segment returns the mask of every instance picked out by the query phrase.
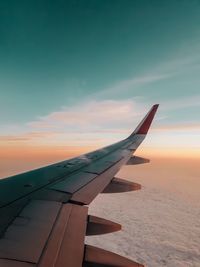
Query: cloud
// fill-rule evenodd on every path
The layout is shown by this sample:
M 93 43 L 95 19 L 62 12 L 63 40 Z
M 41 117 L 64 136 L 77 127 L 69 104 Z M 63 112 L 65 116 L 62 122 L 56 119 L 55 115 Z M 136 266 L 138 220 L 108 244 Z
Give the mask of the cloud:
M 161 105 L 160 106 L 161 110 L 172 110 L 188 108 L 193 107 L 199 107 L 200 109 L 200 95 L 196 94 L 198 95 L 187 96 L 178 98 L 168 101 L 162 101 Z
M 93 100 L 79 105 L 71 108 L 64 108 L 59 111 L 50 113 L 50 114 L 44 117 L 40 117 L 39 119 L 28 124 L 32 128 L 48 128 L 46 129 L 54 128 L 67 129 L 70 131 L 75 131 L 85 129 L 92 131 L 101 130 L 108 126 L 108 129 L 118 127 L 120 123 L 123 125 L 129 123 L 136 121 L 137 117 L 143 112 L 143 107 L 137 104 L 135 100 L 132 100 L 123 100 L 125 101 L 117 100 L 105 100 L 99 101 Z
M 165 79 L 169 78 L 171 75 L 167 73 L 149 73 L 136 77 L 134 77 L 130 79 L 120 81 L 110 87 L 106 88 L 94 95 L 97 97 L 101 96 L 108 97 L 113 97 L 113 95 L 123 94 L 126 93 L 126 92 L 142 86 L 146 85 Z
M 200 131 L 200 125 L 197 123 L 192 123 L 188 122 L 190 123 L 174 124 L 166 124 L 158 127 L 154 127 L 156 128 L 152 129 L 152 131 L 180 131 L 184 132 L 188 131 L 192 132 L 190 131 Z
M 128 193 L 118 194 L 102 194 L 90 205 L 89 212 L 91 214 L 109 219 L 122 224 L 122 231 L 116 233 L 92 237 L 87 238 L 86 243 L 88 243 L 114 252 L 133 259 L 149 267 L 158 267 L 162 266 L 171 267 L 182 267 L 189 266 L 198 267 L 200 260 L 200 239 L 199 186 L 198 175 L 195 178 L 194 173 L 198 174 L 198 161 L 194 170 L 193 162 L 187 161 L 177 163 L 173 161 L 169 162 L 158 162 L 136 167 L 125 167 L 118 176 L 141 183 L 143 186 L 142 190 Z
M 134 98 L 114 100 L 112 98 L 120 95 L 141 86 L 148 88 L 149 84 L 174 77 L 178 74 L 183 72 L 192 67 L 199 68 L 198 62 L 199 58 L 192 56 L 189 57 L 172 59 L 152 68 L 139 76 L 125 80 L 121 80 L 106 88 L 102 88 L 101 92 L 93 95 L 72 107 L 63 107 L 44 116 L 36 119 L 24 125 L 10 125 L 2 126 L 2 131 L 3 135 L 0 138 L 0 142 L 25 142 L 39 140 L 46 142 L 53 137 L 52 143 L 57 141 L 61 144 L 64 141 L 76 143 L 82 138 L 88 138 L 88 142 L 93 142 L 102 139 L 102 144 L 112 138 L 111 142 L 124 137 L 131 132 L 153 103 L 146 98 L 139 96 L 135 96 Z M 199 107 L 200 99 L 200 95 L 194 95 L 189 97 L 183 97 L 166 101 L 159 100 L 160 104 L 159 112 L 154 120 L 160 120 L 167 121 L 169 111 L 194 107 Z M 188 129 L 198 129 L 198 126 L 184 125 L 175 126 L 171 125 L 158 127 L 158 123 L 155 122 L 154 127 L 156 131 L 171 131 L 173 130 L 184 131 Z M 101 96 L 108 99 L 102 101 Z M 14 135 L 10 135 L 9 132 L 14 132 Z
M 152 69 L 153 73 L 164 73 L 168 74 L 169 77 L 173 77 L 181 74 L 192 70 L 199 69 L 200 66 L 199 61 L 200 60 L 199 53 L 199 49 L 198 52 L 195 53 L 194 52 L 192 56 L 190 52 L 189 54 L 191 55 L 187 56 L 186 56 L 184 51 L 184 54 L 174 57 L 172 55 L 172 58 L 170 60 L 162 62 L 153 68 Z
M 59 134 L 60 133 L 52 132 L 27 132 L 27 133 L 15 135 L 4 135 L 0 136 L 0 142 L 8 142 L 25 141 L 29 141 L 37 139 L 49 138 L 49 137 L 51 138 Z
M 17 127 L 25 130 L 20 133 L 11 135 L 7 134 L 0 136 L 0 143 L 11 142 L 13 143 L 28 142 L 53 145 L 63 145 L 68 144 L 79 145 L 83 144 L 94 145 L 96 141 L 97 146 L 103 146 L 126 137 L 130 134 L 146 113 L 151 106 L 134 98 L 127 100 L 91 100 L 72 107 L 64 107 L 57 111 L 51 113 L 46 116 L 40 117 L 36 120 L 28 123 L 23 127 Z M 160 132 L 171 133 L 175 131 L 185 133 L 191 131 L 195 132 L 199 130 L 199 125 L 196 123 L 170 124 L 167 120 L 167 111 L 176 108 L 182 108 L 185 104 L 189 105 L 187 101 L 181 101 L 178 107 L 175 100 L 160 106 L 162 111 L 157 114 L 152 131 L 159 133 Z M 163 137 L 155 135 L 156 138 L 151 137 L 151 142 L 154 146 L 159 141 L 163 144 Z M 161 121 L 165 121 L 165 126 Z M 197 97 L 193 97 L 194 99 L 198 99 Z
M 31 139 L 30 138 L 25 136 L 19 136 L 11 135 L 13 136 L 9 135 L 8 136 L 4 135 L 6 136 L 0 136 L 0 142 L 4 141 L 7 142 L 23 141 L 27 141 Z
M 39 117 L 25 125 L 8 125 L 2 128 L 3 135 L 0 138 L 0 142 L 40 142 L 56 144 L 62 144 L 67 142 L 71 142 L 78 145 L 82 142 L 92 143 L 99 142 L 103 145 L 116 141 L 127 136 L 138 123 L 153 103 L 146 98 L 139 96 L 135 96 L 134 98 L 114 100 L 112 98 L 141 86 L 148 88 L 148 84 L 171 78 L 192 68 L 199 68 L 198 58 L 191 56 L 189 57 L 173 59 L 156 66 L 142 75 L 125 80 L 118 81 L 109 87 L 102 89 L 100 93 L 92 95 L 90 99 L 86 99 L 72 107 L 63 107 L 42 117 Z M 187 123 L 180 125 L 167 124 L 166 126 L 158 126 L 163 123 L 155 123 L 160 120 L 166 123 L 169 111 L 185 109 L 185 108 L 200 107 L 200 95 L 194 95 L 189 97 L 183 97 L 166 101 L 159 101 L 160 105 L 159 112 L 155 119 L 154 129 L 158 132 L 165 131 L 171 132 L 176 131 L 182 132 L 191 130 L 195 131 L 199 129 L 198 125 Z M 101 96 L 108 99 L 102 101 Z M 15 134 L 10 135 L 9 132 L 14 132 Z
M 50 114 L 44 117 L 40 117 L 39 119 L 28 124 L 33 129 L 59 129 L 65 132 L 81 133 L 85 132 L 92 133 L 103 133 L 126 134 L 131 131 L 144 116 L 150 107 L 151 106 L 134 98 L 130 100 L 92 100 L 70 108 L 64 108 L 59 111 L 50 113 Z M 166 111 L 180 109 L 197 105 L 199 106 L 200 96 L 192 96 L 192 97 L 161 103 L 159 110 L 161 110 L 161 115 L 158 113 L 155 119 L 157 121 L 166 121 L 167 117 Z M 157 123 L 153 130 L 160 131 L 171 131 L 175 130 L 180 131 L 194 130 L 194 131 L 199 129 L 199 124 L 197 123 L 185 122 L 181 124 L 168 123 L 160 126 Z M 163 110 L 166 113 L 162 113 Z
M 184 75 L 190 71 L 200 70 L 200 65 L 199 61 L 200 59 L 199 54 L 199 50 L 193 49 L 193 54 L 189 53 L 191 51 L 188 51 L 189 55 L 188 57 L 184 51 L 177 56 L 172 55 L 171 59 L 164 61 L 157 65 L 153 66 L 137 76 L 133 75 L 130 79 L 122 80 L 118 81 L 110 86 L 111 87 L 102 88 L 102 90 L 92 96 L 96 97 L 113 98 L 113 97 L 123 95 L 127 93 L 134 92 L 134 89 L 142 87 L 148 90 L 150 84 L 169 79 L 182 75 Z M 137 96 L 139 100 L 142 96 Z

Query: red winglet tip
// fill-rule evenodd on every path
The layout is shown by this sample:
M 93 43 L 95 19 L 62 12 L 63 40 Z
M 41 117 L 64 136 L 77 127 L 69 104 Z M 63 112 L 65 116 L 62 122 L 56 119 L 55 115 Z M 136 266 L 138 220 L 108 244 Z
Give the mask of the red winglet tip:
M 149 112 L 147 114 L 135 130 L 134 133 L 135 134 L 147 134 L 148 131 L 150 127 L 156 112 L 158 108 L 159 104 L 154 104 L 156 105 L 153 105 Z
M 155 104 L 154 106 L 153 104 L 153 108 L 157 110 L 159 106 L 159 104 Z

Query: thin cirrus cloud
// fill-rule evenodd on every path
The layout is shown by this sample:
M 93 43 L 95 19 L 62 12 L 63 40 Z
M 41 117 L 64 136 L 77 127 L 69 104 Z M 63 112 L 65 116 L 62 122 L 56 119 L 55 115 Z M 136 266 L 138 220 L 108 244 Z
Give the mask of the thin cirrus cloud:
M 197 70 L 200 68 L 199 61 L 200 57 L 196 55 L 198 55 L 200 51 L 195 48 L 193 50 L 198 52 L 193 54 L 189 56 L 185 56 L 185 54 L 188 48 L 184 52 L 184 56 L 181 56 L 174 58 L 169 59 L 171 60 L 164 61 L 159 64 L 155 66 L 151 67 L 151 69 L 138 76 L 125 80 L 121 80 L 109 87 L 103 89 L 97 93 L 93 94 L 97 97 L 104 97 L 111 98 L 115 95 L 121 95 L 132 90 L 136 88 L 144 87 L 148 90 L 148 85 L 164 80 L 170 79 L 180 75 L 186 75 L 183 73 L 193 70 Z M 191 51 L 191 45 L 190 48 Z
M 71 108 L 64 108 L 59 111 L 50 113 L 48 116 L 42 117 L 35 121 L 28 123 L 28 126 L 35 129 L 40 128 L 59 128 L 66 129 L 67 126 L 69 131 L 77 130 L 77 128 L 82 129 L 87 129 L 91 131 L 104 128 L 104 126 L 110 126 L 107 128 L 113 128 L 118 127 L 119 123 L 135 121 L 138 116 L 143 112 L 144 108 L 137 104 L 135 100 L 126 100 L 122 101 L 108 100 L 99 101 L 93 100 Z
M 101 132 L 115 131 L 116 129 L 121 133 L 128 129 L 132 129 L 135 123 L 139 122 L 150 107 L 151 105 L 145 103 L 139 102 L 137 98 L 136 99 L 126 100 L 100 100 L 98 101 L 94 100 L 86 102 L 71 108 L 64 108 L 59 111 L 51 113 L 45 117 L 41 117 L 37 120 L 29 123 L 27 125 L 33 129 L 56 128 L 64 129 L 70 132 L 74 130 L 88 129 L 89 131 L 94 132 L 97 130 Z M 178 109 L 183 109 L 189 107 L 199 106 L 200 99 L 200 95 L 196 95 L 188 98 L 184 97 L 170 101 L 162 101 L 159 108 L 160 112 L 156 115 L 156 120 L 163 120 L 167 119 L 167 111 L 172 111 Z M 157 129 L 162 130 L 168 130 L 172 129 L 183 130 L 190 128 L 191 129 L 198 129 L 199 124 L 190 122 L 181 124 L 171 124 L 168 122 L 165 127 L 161 126 L 156 126 Z
M 47 144 L 51 146 L 60 145 L 92 145 L 101 146 L 111 143 L 127 136 L 133 129 L 147 110 L 143 105 L 139 104 L 133 99 L 131 100 L 118 101 L 112 100 L 105 100 L 99 101 L 93 100 L 71 108 L 64 108 L 59 111 L 50 113 L 50 114 L 35 121 L 31 122 L 24 126 L 24 132 L 17 135 L 6 135 L 0 136 L 0 142 L 5 144 L 8 143 L 12 144 L 28 143 L 35 145 L 43 145 Z
M 143 86 L 162 80 L 169 78 L 171 75 L 172 74 L 164 73 L 149 73 L 142 75 L 134 78 L 120 81 L 113 85 L 100 91 L 97 93 L 95 93 L 95 96 L 98 97 L 102 96 L 105 97 L 112 97 L 114 93 L 115 94 L 119 94 L 124 93 L 139 87 Z
M 197 123 L 187 123 L 189 124 L 184 123 L 186 124 L 181 124 L 161 126 L 157 127 L 151 130 L 156 131 L 185 131 L 183 132 L 190 131 L 198 131 L 199 133 L 200 129 L 200 125 Z
M 182 97 L 178 99 L 176 99 L 169 101 L 164 101 L 161 105 L 161 109 L 164 110 L 172 110 L 188 108 L 193 107 L 199 107 L 200 109 L 200 95 L 191 95 L 193 96 Z
M 1 145 L 7 145 L 10 143 L 11 145 L 19 143 L 39 141 L 42 141 L 46 139 L 52 139 L 59 135 L 61 133 L 57 132 L 49 132 L 36 131 L 32 132 L 27 132 L 19 134 L 11 135 L 1 135 L 0 137 L 0 141 Z
M 124 100 L 118 101 L 110 100 L 94 101 L 86 102 L 72 108 L 64 108 L 59 111 L 50 113 L 48 116 L 42 117 L 37 120 L 27 124 L 24 133 L 16 135 L 5 135 L 0 137 L 1 144 L 20 145 L 25 143 L 33 146 L 37 145 L 41 146 L 46 145 L 53 147 L 60 146 L 83 146 L 98 147 L 106 145 L 128 136 L 142 118 L 148 109 L 146 103 L 140 103 L 134 99 L 130 100 Z M 152 153 L 159 154 L 163 151 L 169 152 L 169 148 L 177 154 L 183 147 L 187 150 L 198 145 L 197 131 L 199 133 L 199 127 L 198 123 L 170 124 L 162 110 L 157 115 L 154 122 L 154 126 L 150 132 L 151 136 L 145 140 L 144 147 Z M 164 106 L 170 110 L 172 108 L 171 102 L 166 102 Z M 188 139 L 191 139 L 190 143 L 188 146 Z M 184 105 L 179 106 L 180 110 Z M 165 121 L 164 124 L 159 121 Z M 174 105 L 175 109 L 178 106 Z
M 191 57 L 164 62 L 159 66 L 152 68 L 151 72 L 146 72 L 146 74 L 133 78 L 125 80 L 122 80 L 110 87 L 104 89 L 99 93 L 94 94 L 91 99 L 84 100 L 86 101 L 69 108 L 64 107 L 57 111 L 52 112 L 46 116 L 40 117 L 37 119 L 19 127 L 20 131 L 14 131 L 20 133 L 13 135 L 7 135 L 6 130 L 3 136 L 0 137 L 0 141 L 19 141 L 40 140 L 51 139 L 52 136 L 61 142 L 65 137 L 71 140 L 73 139 L 70 135 L 82 134 L 87 135 L 84 133 L 93 134 L 90 138 L 95 139 L 99 139 L 98 135 L 103 134 L 105 139 L 108 138 L 109 133 L 119 137 L 124 136 L 130 132 L 143 116 L 152 103 L 147 103 L 146 99 L 145 99 L 140 96 L 127 100 L 110 100 L 114 93 L 115 94 L 128 91 L 136 87 L 144 86 L 148 87 L 152 83 L 163 80 L 168 79 L 177 74 L 176 69 L 180 73 L 192 67 L 198 67 L 196 60 L 192 55 Z M 168 111 L 193 107 L 198 107 L 200 102 L 200 95 L 193 95 L 195 96 L 185 97 L 168 101 L 160 101 L 160 111 L 156 117 L 156 120 L 162 120 L 166 122 L 168 118 Z M 168 122 L 165 127 L 155 123 L 154 129 L 161 131 L 163 130 L 168 131 L 174 130 L 183 131 L 189 128 L 195 130 L 199 127 L 190 124 L 178 125 L 172 125 Z M 108 100 L 97 100 L 100 94 L 104 95 Z
M 170 78 L 192 67 L 196 68 L 198 65 L 195 57 L 191 57 L 164 62 L 159 66 L 157 66 L 145 74 L 131 79 L 123 80 L 104 89 L 100 93 L 96 93 L 91 97 L 94 99 L 86 99 L 86 101 L 71 107 L 64 107 L 57 111 L 52 112 L 46 116 L 41 117 L 20 127 L 20 133 L 13 135 L 4 134 L 0 139 L 1 143 L 10 142 L 15 143 L 25 142 L 48 143 L 54 144 L 58 143 L 60 144 L 68 142 L 75 144 L 79 144 L 83 141 L 89 144 L 97 142 L 105 143 L 114 141 L 124 137 L 130 133 L 147 111 L 148 107 L 152 104 L 140 96 L 125 100 L 110 100 L 113 94 L 121 94 L 122 90 L 125 92 L 137 87 L 144 86 L 148 87 L 152 83 Z M 173 131 L 186 132 L 189 130 L 196 132 L 199 128 L 197 123 L 170 124 L 168 116 L 168 111 L 194 107 L 198 107 L 200 102 L 200 94 L 188 97 L 184 97 L 168 101 L 160 101 L 160 107 L 154 123 L 153 131 L 169 133 Z M 102 97 L 101 94 L 108 100 L 94 100 Z M 157 122 L 164 121 L 165 126 Z M 159 138 L 162 139 L 160 134 Z

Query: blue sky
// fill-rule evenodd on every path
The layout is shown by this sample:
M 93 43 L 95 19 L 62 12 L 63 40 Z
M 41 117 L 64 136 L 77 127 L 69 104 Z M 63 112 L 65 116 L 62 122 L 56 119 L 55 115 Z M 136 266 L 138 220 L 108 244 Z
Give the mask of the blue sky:
M 198 136 L 199 132 L 200 96 L 199 86 L 200 82 L 200 5 L 199 1 L 117 1 L 105 0 L 85 1 L 34 1 L 1 1 L 0 6 L 0 76 L 1 142 L 5 143 L 14 140 L 20 142 L 36 142 L 52 144 L 57 143 L 62 144 L 68 140 L 74 144 L 90 143 L 91 139 L 95 142 L 108 143 L 124 136 L 134 127 L 151 105 L 157 102 L 161 104 L 155 127 L 155 132 L 151 146 L 159 146 L 164 136 L 167 146 L 174 140 L 178 147 L 200 147 Z

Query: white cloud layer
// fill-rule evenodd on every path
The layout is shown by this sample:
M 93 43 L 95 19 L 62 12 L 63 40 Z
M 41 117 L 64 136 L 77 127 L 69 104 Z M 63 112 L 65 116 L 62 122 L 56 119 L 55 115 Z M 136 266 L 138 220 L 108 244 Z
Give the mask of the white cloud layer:
M 87 243 L 109 250 L 130 258 L 144 264 L 148 267 L 200 267 L 200 230 L 199 195 L 192 203 L 181 197 L 180 192 L 184 190 L 184 187 L 181 188 L 181 180 L 176 180 L 176 185 L 179 184 L 179 193 L 174 187 L 174 192 L 165 190 L 160 186 L 155 184 L 151 186 L 151 178 L 147 176 L 141 181 L 144 186 L 141 191 L 119 194 L 104 194 L 99 196 L 90 207 L 90 213 L 102 217 L 118 222 L 123 225 L 123 230 L 116 233 L 87 238 Z M 190 183 L 190 176 L 188 172 L 187 182 Z M 164 179 L 160 172 L 160 179 Z M 151 177 L 155 176 L 151 172 Z M 135 180 L 139 183 L 139 178 Z M 162 184 L 161 181 L 157 184 Z M 154 171 L 156 176 L 156 169 Z

